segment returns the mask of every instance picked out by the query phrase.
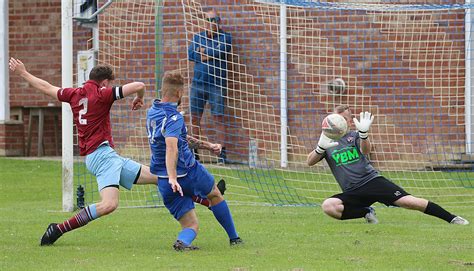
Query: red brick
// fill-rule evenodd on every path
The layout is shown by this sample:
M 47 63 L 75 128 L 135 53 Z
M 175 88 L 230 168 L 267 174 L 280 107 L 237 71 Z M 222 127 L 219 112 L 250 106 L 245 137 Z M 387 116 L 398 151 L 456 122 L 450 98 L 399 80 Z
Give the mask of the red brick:
M 410 55 L 411 61 L 400 52 L 414 45 L 408 38 L 393 34 L 380 34 L 389 27 L 385 22 L 375 22 L 373 17 L 348 12 L 330 11 L 304 11 L 311 19 L 311 23 L 299 20 L 304 12 L 290 9 L 289 31 L 293 31 L 305 26 L 306 30 L 301 32 L 299 39 L 288 39 L 290 47 L 288 79 L 289 92 L 290 134 L 299 138 L 308 137 L 304 124 L 317 123 L 312 131 L 317 135 L 319 114 L 324 114 L 338 103 L 348 103 L 356 105 L 357 111 L 369 108 L 377 110 L 377 120 L 389 120 L 386 124 L 404 127 L 408 123 L 401 123 L 399 113 L 409 117 L 417 116 L 423 118 L 421 125 L 426 125 L 425 132 L 447 133 L 439 127 L 431 128 L 436 123 L 450 124 L 449 131 L 463 138 L 462 126 L 456 123 L 465 121 L 463 117 L 456 117 L 451 114 L 463 115 L 463 98 L 456 97 L 462 93 L 464 71 L 463 62 L 439 59 L 435 62 L 426 61 L 426 55 Z M 225 29 L 233 34 L 234 42 L 235 63 L 231 68 L 234 72 L 229 74 L 229 78 L 237 81 L 228 83 L 233 89 L 229 93 L 229 103 L 238 108 L 228 109 L 236 116 L 229 121 L 238 127 L 232 129 L 232 133 L 240 136 L 235 139 L 246 151 L 249 135 L 267 140 L 278 141 L 279 128 L 278 67 L 279 61 L 277 27 L 270 28 L 268 23 L 278 23 L 278 7 L 271 7 L 265 12 L 272 17 L 264 20 L 256 13 L 251 1 L 242 1 L 231 7 L 227 1 L 212 0 L 205 3 L 220 10 Z M 57 85 L 61 83 L 60 48 L 60 1 L 10 1 L 10 53 L 23 59 L 33 73 Z M 145 32 L 136 43 L 130 44 L 130 51 L 114 52 L 103 46 L 105 42 L 115 44 L 118 32 L 116 27 L 104 28 L 105 15 L 101 18 L 102 30 L 112 35 L 101 35 L 102 40 L 101 49 L 122 60 L 102 54 L 98 57 L 101 62 L 109 62 L 117 68 L 117 75 L 131 80 L 146 80 L 150 95 L 155 83 L 154 77 L 155 51 L 154 22 L 144 28 Z M 186 71 L 194 65 L 187 62 L 186 30 L 183 21 L 181 1 L 166 1 L 163 10 L 165 26 L 163 36 L 165 45 L 162 66 L 164 70 L 180 68 Z M 303 75 L 301 65 L 319 61 L 325 65 L 333 65 L 333 57 L 338 57 L 336 61 L 342 65 L 334 67 L 332 72 L 347 79 L 349 96 L 333 96 L 320 93 L 321 84 L 335 75 L 329 74 L 316 75 L 320 68 L 311 67 L 309 75 Z M 12 106 L 44 106 L 53 99 L 35 92 L 18 79 L 12 76 L 10 97 Z M 463 15 L 459 12 L 439 16 L 440 20 L 450 22 L 443 33 L 456 41 L 449 45 L 444 42 L 445 53 L 460 51 L 456 58 L 464 60 L 463 43 Z M 120 144 L 131 142 L 140 145 L 140 138 L 128 139 L 128 135 L 143 134 L 143 120 L 135 125 L 130 125 L 129 112 L 119 110 L 127 107 L 123 101 L 114 106 L 114 112 L 120 115 L 112 121 L 122 122 L 115 140 Z M 74 50 L 85 50 L 89 45 L 90 32 L 75 25 Z M 323 53 L 301 45 L 312 40 L 303 37 L 322 35 L 328 48 L 336 48 Z M 338 38 L 353 34 L 358 27 L 376 33 L 365 41 L 341 42 Z M 49 117 L 45 130 L 46 152 L 54 151 L 54 131 Z M 417 106 L 432 105 L 440 116 L 435 118 L 420 115 Z M 418 38 L 433 37 L 436 24 L 429 26 L 423 24 L 417 27 L 427 32 Z M 302 108 L 315 111 L 299 119 L 291 118 Z M 215 132 L 208 132 L 212 126 L 211 121 L 203 124 L 204 135 L 212 136 Z M 33 144 L 32 151 L 36 151 L 37 124 L 33 124 Z M 379 58 L 375 61 L 358 61 L 353 59 L 364 58 L 373 55 Z M 418 98 L 411 97 L 420 93 L 431 93 L 436 88 L 435 94 Z M 278 144 L 271 143 L 260 147 L 279 149 Z M 435 46 L 439 41 L 424 42 L 425 47 Z M 417 71 L 413 63 L 428 69 L 428 71 Z M 24 136 L 27 132 L 27 115 L 25 111 Z M 397 103 L 395 107 L 386 107 L 387 101 Z M 270 132 L 247 131 L 250 128 L 256 128 Z M 390 53 L 372 54 L 372 50 L 379 50 Z M 383 15 L 386 21 L 395 19 L 390 15 Z M 359 64 L 367 65 L 367 70 L 357 68 Z M 374 130 L 387 130 L 387 128 L 374 126 Z M 188 30 L 199 31 L 199 27 L 188 27 Z M 253 120 L 243 122 L 238 118 L 244 118 Z M 411 17 L 418 22 L 420 18 L 415 15 Z M 314 43 L 323 42 L 319 39 L 313 39 Z M 399 103 L 407 107 L 400 110 Z M 444 76 L 444 80 L 432 79 Z M 193 77 L 191 72 L 184 74 Z M 395 63 L 391 57 L 398 58 Z M 398 144 L 387 144 L 394 147 Z

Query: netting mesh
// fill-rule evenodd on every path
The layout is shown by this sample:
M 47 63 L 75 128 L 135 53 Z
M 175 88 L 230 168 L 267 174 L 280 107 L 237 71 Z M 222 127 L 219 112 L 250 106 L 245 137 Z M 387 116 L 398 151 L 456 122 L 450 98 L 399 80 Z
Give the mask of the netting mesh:
M 314 148 L 321 130 L 320 124 L 325 115 L 339 104 L 349 104 L 354 112 L 369 111 L 377 116 L 369 134 L 374 148 L 369 158 L 382 174 L 415 195 L 452 205 L 474 202 L 472 159 L 466 151 L 467 142 L 465 97 L 466 65 L 471 35 L 465 32 L 464 22 L 469 6 L 462 3 L 442 1 L 433 5 L 419 1 L 286 1 L 287 62 L 288 166 L 281 168 L 280 80 L 280 1 L 184 1 L 116 1 L 99 16 L 100 45 L 98 61 L 113 65 L 120 83 L 143 80 L 147 85 L 148 106 L 153 97 L 159 96 L 159 80 L 164 70 L 180 69 L 187 79 L 185 99 L 180 109 L 186 112 L 186 120 L 190 123 L 189 90 L 192 84 L 194 62 L 188 60 L 188 49 L 195 35 L 209 30 L 205 15 L 209 7 L 214 8 L 221 18 L 221 28 L 232 35 L 232 48 L 225 60 L 227 65 L 226 104 L 224 128 L 228 162 L 221 166 L 210 153 L 200 152 L 201 160 L 218 179 L 225 178 L 228 184 L 227 199 L 234 203 L 267 203 L 280 205 L 319 204 L 325 198 L 339 192 L 339 188 L 324 162 L 310 169 L 305 164 L 307 154 Z M 113 108 L 113 135 L 119 153 L 145 164 L 149 164 L 149 152 L 145 128 L 145 111 L 131 112 L 129 108 L 130 100 L 118 102 Z M 135 187 L 131 192 L 123 192 L 122 199 L 126 206 L 143 206 L 160 204 L 155 187 Z M 207 104 L 200 126 L 201 139 L 215 141 L 219 132 Z M 87 185 L 87 191 L 93 191 L 96 185 L 93 178 L 86 174 L 84 168 L 77 180 Z

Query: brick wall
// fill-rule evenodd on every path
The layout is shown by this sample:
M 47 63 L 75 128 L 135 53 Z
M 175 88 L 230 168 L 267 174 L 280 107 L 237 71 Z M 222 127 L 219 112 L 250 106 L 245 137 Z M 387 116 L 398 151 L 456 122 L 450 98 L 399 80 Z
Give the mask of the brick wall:
M 463 86 L 463 63 L 440 60 L 436 64 L 420 60 L 420 55 L 406 52 L 415 40 L 424 38 L 436 32 L 449 36 L 454 42 L 442 46 L 440 56 L 459 51 L 459 55 L 452 59 L 463 59 L 463 40 L 456 33 L 462 33 L 463 14 L 458 12 L 445 15 L 434 15 L 434 19 L 424 26 L 425 36 L 406 36 L 401 40 L 396 28 L 404 25 L 396 24 L 390 16 L 363 12 L 343 13 L 331 11 L 313 11 L 293 9 L 287 13 L 291 18 L 288 23 L 289 44 L 288 71 L 290 146 L 290 155 L 303 156 L 314 146 L 319 124 L 323 115 L 339 103 L 350 103 L 357 110 L 372 110 L 377 113 L 380 127 L 375 126 L 373 132 L 381 136 L 377 139 L 381 150 L 386 144 L 385 135 L 399 131 L 413 135 L 408 139 L 411 151 L 426 152 L 427 145 L 420 146 L 419 141 L 429 142 L 435 140 L 453 141 L 462 142 L 463 100 L 460 96 Z M 278 7 L 269 8 L 257 5 L 252 1 L 210 1 L 187 1 L 188 15 L 202 17 L 202 7 L 215 7 L 222 18 L 222 27 L 233 35 L 233 55 L 229 75 L 228 106 L 227 139 L 231 153 L 246 156 L 249 138 L 257 138 L 260 149 L 269 157 L 279 156 L 279 72 Z M 155 44 L 155 17 L 141 10 L 150 0 L 142 0 L 145 5 L 127 6 L 129 15 L 135 12 L 142 15 L 134 18 L 149 21 L 143 25 L 121 24 L 119 13 L 127 1 L 114 3 L 101 17 L 101 54 L 98 61 L 114 65 L 120 84 L 139 79 L 147 84 L 147 104 L 156 95 L 159 78 L 155 78 L 157 68 L 164 70 L 180 68 L 188 79 L 192 78 L 192 64 L 187 61 L 187 39 L 192 39 L 192 34 L 201 31 L 195 17 L 184 17 L 182 1 L 174 0 L 166 1 L 163 10 L 163 32 L 158 34 L 163 42 L 163 54 L 157 55 Z M 10 54 L 24 60 L 32 73 L 60 86 L 60 1 L 25 1 L 10 1 Z M 130 98 L 113 105 L 112 117 L 114 135 L 119 147 L 133 148 L 146 146 L 144 125 L 145 111 L 131 112 L 129 108 Z M 44 106 L 54 100 L 32 90 L 16 77 L 11 77 L 11 107 Z M 342 76 L 349 85 L 347 95 L 329 95 L 323 91 L 326 81 L 337 75 Z M 86 50 L 90 31 L 75 26 L 75 50 Z M 203 135 L 211 139 L 215 136 L 207 109 L 202 124 Z M 46 151 L 50 154 L 54 151 L 51 121 L 47 121 Z M 429 70 L 436 66 L 459 67 L 455 70 L 436 71 L 429 74 L 421 72 L 414 64 L 421 64 Z M 436 138 L 428 138 L 417 132 L 420 126 L 426 127 L 423 133 L 434 133 Z M 424 18 L 413 15 L 403 22 L 420 23 Z M 24 136 L 28 123 L 28 112 L 24 108 Z M 448 79 L 440 85 L 433 77 L 442 76 Z M 420 114 L 419 106 L 437 112 Z M 440 121 L 449 126 L 448 133 L 444 127 L 437 125 Z M 130 29 L 139 29 L 140 35 L 131 34 Z M 182 108 L 186 110 L 188 103 L 186 94 Z M 400 145 L 399 138 L 388 142 Z M 396 152 L 392 149 L 383 149 L 385 153 Z M 412 123 L 406 122 L 416 117 L 418 122 Z M 428 97 L 421 94 L 432 91 L 432 95 Z M 403 108 L 394 105 L 402 102 Z M 118 45 L 127 50 L 117 50 Z M 432 48 L 436 43 L 425 45 Z M 325 50 L 314 49 L 319 46 Z
M 53 85 L 60 86 L 61 80 L 61 1 L 38 0 L 40 1 L 9 1 L 9 48 L 11 56 L 21 59 L 31 73 L 50 82 Z M 10 83 L 10 101 L 11 107 L 34 106 L 45 106 L 54 101 L 53 99 L 33 89 L 25 82 L 16 76 L 11 76 Z
M 464 68 L 463 11 L 424 12 L 407 12 L 401 15 L 360 11 L 340 11 L 288 8 L 288 113 L 290 156 L 302 160 L 314 146 L 322 118 L 338 104 L 350 104 L 356 113 L 367 110 L 377 114 L 377 121 L 372 128 L 375 160 L 391 160 L 410 159 L 415 160 L 438 159 L 437 154 L 462 152 L 464 141 Z M 239 1 L 238 5 L 232 1 L 187 1 L 185 6 L 186 18 L 179 15 L 181 1 L 167 1 L 167 8 L 163 11 L 172 28 L 164 28 L 165 45 L 164 67 L 175 68 L 178 64 L 192 78 L 192 63 L 187 62 L 185 39 L 190 39 L 194 33 L 202 31 L 202 8 L 207 6 L 216 8 L 221 15 L 223 28 L 233 35 L 233 59 L 229 74 L 228 109 L 229 116 L 228 143 L 233 154 L 241 154 L 245 160 L 249 138 L 258 139 L 259 153 L 268 159 L 278 160 L 280 125 L 279 81 L 279 6 L 256 5 L 253 1 Z M 345 95 L 331 95 L 326 92 L 327 82 L 337 77 L 343 78 L 348 85 Z M 204 134 L 212 137 L 213 123 L 206 113 L 202 127 Z M 432 142 L 442 142 L 446 149 L 440 149 Z M 429 153 L 432 157 L 419 155 Z
M 288 104 L 290 157 L 301 160 L 314 146 L 322 117 L 340 103 L 350 104 L 356 112 L 367 110 L 377 113 L 378 119 L 372 130 L 376 148 L 375 154 L 397 153 L 402 144 L 409 154 L 428 151 L 434 138 L 429 138 L 433 133 L 437 140 L 455 142 L 451 140 L 455 133 L 456 145 L 463 141 L 463 112 L 458 105 L 463 103 L 459 96 L 463 87 L 462 63 L 458 61 L 449 65 L 457 68 L 446 71 L 421 72 L 416 65 L 420 64 L 429 71 L 435 66 L 448 64 L 447 60 L 439 59 L 439 64 L 421 59 L 415 51 L 407 53 L 407 47 L 415 40 L 429 39 L 435 41 L 446 36 L 455 41 L 446 43 L 432 42 L 427 47 L 440 46 L 439 55 L 446 56 L 454 52 L 461 52 L 454 60 L 463 58 L 462 40 L 455 33 L 462 33 L 462 14 L 455 12 L 445 15 L 433 14 L 422 17 L 410 13 L 398 23 L 396 18 L 375 13 L 289 9 L 288 14 Z M 278 6 L 256 5 L 254 1 L 186 1 L 183 14 L 183 1 L 165 1 L 163 9 L 163 30 L 159 38 L 163 43 L 163 53 L 157 52 L 154 43 L 154 16 L 149 16 L 150 21 L 141 28 L 141 35 L 134 37 L 128 34 L 134 23 L 122 25 L 106 12 L 101 19 L 101 50 L 100 61 L 115 65 L 122 83 L 128 80 L 139 80 L 147 83 L 148 97 L 155 97 L 158 78 L 154 78 L 157 67 L 163 70 L 181 69 L 191 83 L 193 63 L 187 60 L 187 47 L 193 34 L 204 30 L 198 18 L 203 18 L 202 7 L 215 7 L 221 16 L 223 29 L 233 35 L 233 55 L 229 69 L 227 135 L 226 142 L 229 152 L 245 160 L 248 153 L 249 139 L 258 140 L 259 152 L 269 159 L 278 159 L 280 135 L 279 70 Z M 129 101 L 121 101 L 113 108 L 113 128 L 117 145 L 127 150 L 146 147 L 144 124 L 145 112 L 129 112 Z M 333 77 L 342 77 L 348 84 L 346 95 L 328 95 L 325 86 Z M 202 137 L 211 141 L 215 139 L 214 125 L 207 109 L 201 124 Z M 406 34 L 402 42 L 395 26 L 406 27 L 407 22 L 423 24 L 423 28 L 417 30 L 424 35 Z M 108 10 L 112 14 L 118 14 L 125 3 L 116 3 Z M 189 111 L 188 93 L 186 90 L 182 110 Z M 447 85 L 434 86 L 441 75 L 446 79 Z M 128 6 L 129 13 L 140 12 L 141 7 Z M 445 126 L 435 125 L 442 119 Z M 412 159 L 418 159 L 417 155 L 412 155 Z M 424 129 L 422 134 L 419 127 Z
M 20 122 L 11 121 L 6 123 L 0 124 L 0 156 L 20 156 L 24 155 L 24 143 L 23 139 L 24 137 L 23 124 Z

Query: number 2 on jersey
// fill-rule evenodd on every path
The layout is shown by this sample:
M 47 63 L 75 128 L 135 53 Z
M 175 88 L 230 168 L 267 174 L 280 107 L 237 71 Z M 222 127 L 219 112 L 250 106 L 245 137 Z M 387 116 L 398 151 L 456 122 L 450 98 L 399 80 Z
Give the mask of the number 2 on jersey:
M 79 112 L 79 123 L 83 125 L 87 125 L 87 119 L 83 118 L 83 116 L 87 113 L 88 107 L 88 98 L 82 98 L 79 102 L 79 106 L 82 105 L 83 105 L 83 110 L 82 108 Z

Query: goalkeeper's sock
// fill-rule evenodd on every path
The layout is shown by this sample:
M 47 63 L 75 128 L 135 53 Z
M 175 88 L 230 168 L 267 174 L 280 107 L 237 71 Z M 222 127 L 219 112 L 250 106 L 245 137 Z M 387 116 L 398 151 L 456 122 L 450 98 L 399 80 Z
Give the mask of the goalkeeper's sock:
M 443 208 L 435 203 L 428 201 L 428 204 L 424 212 L 426 214 L 434 216 L 446 221 L 449 223 L 453 220 L 456 216 L 447 211 Z
M 239 237 L 236 231 L 231 213 L 225 200 L 216 205 L 211 207 L 211 209 L 215 217 L 228 234 L 230 240 Z
M 205 206 L 208 207 L 210 206 L 210 201 L 208 199 L 197 197 L 199 196 L 192 196 L 192 200 L 195 202 Z
M 95 203 L 84 208 L 71 218 L 65 221 L 61 224 L 58 224 L 57 226 L 61 232 L 63 234 L 67 232 L 86 225 L 87 224 L 91 221 L 98 218 L 99 216 L 97 213 Z
M 370 209 L 367 207 L 356 207 L 344 205 L 344 209 L 343 211 L 340 219 L 343 220 L 353 219 L 365 217 L 366 214 L 370 212 Z
M 197 234 L 192 228 L 184 228 L 178 235 L 177 240 L 179 240 L 183 242 L 186 246 L 189 246 L 193 241 L 196 238 Z

